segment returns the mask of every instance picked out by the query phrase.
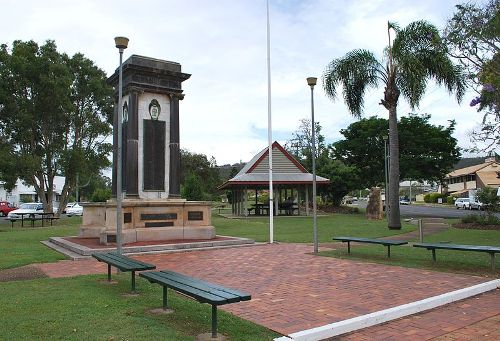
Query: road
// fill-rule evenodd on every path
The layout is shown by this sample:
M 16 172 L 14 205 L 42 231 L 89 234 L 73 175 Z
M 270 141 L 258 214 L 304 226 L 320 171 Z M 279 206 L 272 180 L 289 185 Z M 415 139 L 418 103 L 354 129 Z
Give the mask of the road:
M 475 210 L 472 211 L 468 210 L 457 209 L 453 206 L 449 207 L 445 206 L 442 207 L 438 206 L 431 206 L 417 205 L 414 204 L 410 205 L 400 205 L 401 216 L 409 218 L 410 217 L 416 218 L 421 217 L 430 217 L 453 218 L 461 218 L 471 214 L 478 214 L 479 212 Z M 366 202 L 360 202 L 358 207 L 362 208 L 366 207 Z M 500 213 L 496 212 L 495 215 L 500 218 Z

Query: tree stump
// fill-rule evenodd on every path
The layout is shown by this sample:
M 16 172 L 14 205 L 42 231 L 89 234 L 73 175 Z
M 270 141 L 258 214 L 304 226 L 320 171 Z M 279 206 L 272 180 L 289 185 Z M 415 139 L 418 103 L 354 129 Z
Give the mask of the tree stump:
M 368 202 L 366 209 L 366 218 L 368 219 L 379 220 L 383 219 L 383 213 L 381 195 L 381 189 L 378 187 L 372 187 L 370 190 Z

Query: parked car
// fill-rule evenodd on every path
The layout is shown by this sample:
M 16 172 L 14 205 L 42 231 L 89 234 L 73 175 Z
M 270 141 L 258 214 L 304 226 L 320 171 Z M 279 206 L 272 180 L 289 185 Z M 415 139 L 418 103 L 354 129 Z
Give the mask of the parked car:
M 16 207 L 11 203 L 4 201 L 0 201 L 0 216 L 7 216 L 9 212 L 10 212 L 16 209 Z
M 63 210 L 62 213 L 65 214 L 68 208 L 74 207 L 73 206 L 77 203 L 75 202 L 68 202 L 66 206 Z
M 454 205 L 455 205 L 456 208 L 459 209 L 461 208 L 465 210 L 466 209 L 470 209 L 470 199 L 468 198 L 457 198 Z
M 30 215 L 35 216 L 40 213 L 44 213 L 43 204 L 41 203 L 24 203 L 20 205 L 18 209 L 13 210 L 9 212 L 7 218 L 11 220 L 16 220 L 21 219 L 23 215 Z
M 78 203 L 74 203 L 74 204 L 72 207 L 66 208 L 66 214 L 68 217 L 73 216 L 82 216 L 83 214 L 83 207 Z
M 474 200 L 472 201 L 470 201 L 470 209 L 484 210 L 484 204 L 478 201 Z
M 410 204 L 410 200 L 407 198 L 400 198 L 400 205 L 408 205 Z

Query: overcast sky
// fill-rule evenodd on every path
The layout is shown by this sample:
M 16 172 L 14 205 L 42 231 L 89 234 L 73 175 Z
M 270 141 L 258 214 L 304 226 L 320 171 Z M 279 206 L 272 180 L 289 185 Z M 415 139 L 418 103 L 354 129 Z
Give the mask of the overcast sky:
M 2 10 L 0 14 L 0 42 L 11 46 L 14 40 L 34 40 L 41 44 L 48 39 L 55 40 L 60 51 L 71 55 L 80 52 L 92 60 L 110 76 L 120 63 L 118 51 L 114 46 L 114 37 L 120 35 L 130 38 L 129 47 L 124 54 L 124 60 L 132 53 L 181 63 L 183 72 L 193 75 L 182 84 L 186 98 L 180 103 L 180 140 L 182 148 L 215 157 L 219 165 L 248 161 L 267 144 L 267 116 L 266 0 L 210 0 L 107 1 L 90 0 L 78 1 L 0 0 Z M 329 62 L 356 48 L 369 49 L 380 57 L 387 42 L 387 20 L 394 21 L 403 26 L 413 21 L 424 19 L 442 29 L 455 10 L 455 5 L 465 1 L 434 0 L 270 0 L 272 111 L 273 139 L 284 143 L 298 127 L 300 118 L 310 118 L 310 89 L 305 81 L 308 76 L 318 77 L 319 84 L 315 89 L 315 118 L 322 126 L 327 142 L 333 142 L 341 138 L 339 131 L 355 121 L 341 100 L 333 102 L 326 97 L 321 85 L 321 75 Z M 448 120 L 457 120 L 455 136 L 463 149 L 470 146 L 468 134 L 480 121 L 481 115 L 468 105 L 474 94 L 469 92 L 460 106 L 454 98 L 431 82 L 417 112 L 432 114 L 432 124 L 448 125 Z M 374 115 L 386 118 L 388 112 L 379 104 L 383 89 L 368 93 L 365 102 L 365 118 Z M 398 108 L 399 117 L 410 113 L 409 105 L 401 98 Z

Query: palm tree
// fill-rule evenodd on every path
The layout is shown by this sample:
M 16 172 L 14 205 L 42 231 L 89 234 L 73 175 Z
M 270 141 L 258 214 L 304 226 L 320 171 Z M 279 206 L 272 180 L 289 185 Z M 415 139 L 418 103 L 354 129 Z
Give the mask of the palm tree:
M 388 22 L 388 36 L 389 44 L 385 51 L 385 63 L 378 61 L 370 51 L 359 49 L 351 51 L 341 58 L 333 60 L 327 67 L 323 75 L 323 86 L 326 93 L 332 100 L 336 100 L 336 86 L 342 87 L 344 100 L 351 114 L 359 119 L 362 115 L 365 91 L 369 88 L 376 88 L 380 85 L 384 85 L 384 96 L 380 103 L 389 111 L 389 149 L 390 153 L 388 219 L 388 229 L 401 229 L 399 202 L 399 146 L 397 126 L 397 106 L 400 93 L 407 100 L 412 109 L 417 107 L 425 92 L 428 80 L 433 79 L 436 83 L 445 87 L 449 93 L 455 92 L 459 103 L 465 91 L 465 79 L 461 68 L 453 64 L 447 55 L 447 50 L 439 35 L 438 30 L 432 25 L 424 21 L 417 21 L 410 24 L 403 29 L 392 23 Z M 391 30 L 397 33 L 391 45 Z

